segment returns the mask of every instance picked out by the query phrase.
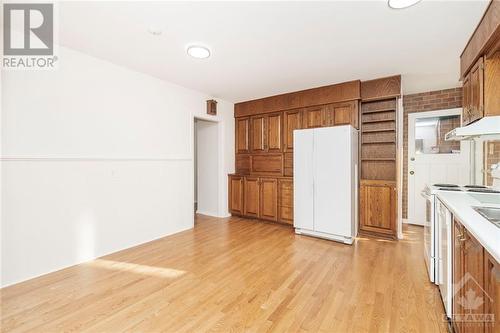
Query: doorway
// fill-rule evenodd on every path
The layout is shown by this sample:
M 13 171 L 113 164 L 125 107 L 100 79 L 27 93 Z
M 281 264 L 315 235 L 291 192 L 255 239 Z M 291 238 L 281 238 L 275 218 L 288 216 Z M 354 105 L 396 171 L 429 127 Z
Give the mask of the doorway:
M 466 141 L 445 141 L 445 134 L 461 124 L 461 108 L 443 110 L 408 114 L 408 212 L 407 223 L 424 225 L 426 210 L 426 201 L 421 194 L 427 184 L 441 183 L 460 184 L 468 184 L 471 178 L 470 159 L 470 143 Z
M 212 216 L 218 216 L 219 188 L 219 134 L 218 123 L 198 118 L 194 118 L 194 139 L 193 143 L 194 150 L 193 154 L 194 172 L 194 210 L 195 214 L 200 214 Z

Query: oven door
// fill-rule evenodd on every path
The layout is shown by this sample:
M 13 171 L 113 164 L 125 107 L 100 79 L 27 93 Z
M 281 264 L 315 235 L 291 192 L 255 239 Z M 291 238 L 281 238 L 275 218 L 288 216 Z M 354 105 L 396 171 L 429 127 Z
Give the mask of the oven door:
M 436 263 L 435 259 L 436 255 L 436 241 L 435 234 L 436 230 L 435 223 L 435 199 L 434 195 L 430 194 L 429 188 L 421 192 L 421 194 L 426 200 L 426 209 L 424 225 L 424 257 L 428 270 L 429 278 L 431 282 L 437 283 L 437 278 Z

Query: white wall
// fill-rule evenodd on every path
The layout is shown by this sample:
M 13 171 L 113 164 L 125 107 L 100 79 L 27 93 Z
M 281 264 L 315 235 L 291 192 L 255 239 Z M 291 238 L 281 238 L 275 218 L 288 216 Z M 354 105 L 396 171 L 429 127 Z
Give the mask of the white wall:
M 198 120 L 196 123 L 197 133 L 196 137 L 197 141 L 197 212 L 201 214 L 213 216 L 219 216 L 218 197 L 219 186 L 218 181 L 218 171 L 219 167 L 218 154 L 218 123 L 214 122 Z
M 2 238 L 2 287 L 14 283 L 189 228 L 193 227 L 193 116 L 209 117 L 219 122 L 220 133 L 219 140 L 219 213 L 227 216 L 227 173 L 234 170 L 234 135 L 233 104 L 218 99 L 218 117 L 207 116 L 205 101 L 211 97 L 86 55 L 76 51 L 61 47 L 59 54 L 59 69 L 54 71 L 30 71 L 2 72 Z

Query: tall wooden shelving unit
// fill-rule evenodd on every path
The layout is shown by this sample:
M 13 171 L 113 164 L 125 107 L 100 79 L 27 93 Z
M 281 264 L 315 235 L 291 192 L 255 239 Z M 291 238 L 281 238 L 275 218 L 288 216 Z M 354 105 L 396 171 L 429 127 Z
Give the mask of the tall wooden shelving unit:
M 363 99 L 363 85 L 362 89 L 362 100 L 360 110 L 360 222 L 360 233 L 375 235 L 390 238 L 397 238 L 398 184 L 398 104 L 400 76 L 384 79 L 374 80 L 366 85 Z

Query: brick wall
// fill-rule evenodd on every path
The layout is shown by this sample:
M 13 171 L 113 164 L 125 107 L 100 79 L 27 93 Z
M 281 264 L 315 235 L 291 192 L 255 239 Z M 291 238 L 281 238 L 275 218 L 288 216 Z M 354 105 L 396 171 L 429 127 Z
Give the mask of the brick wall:
M 436 110 L 462 107 L 462 88 L 451 88 L 453 89 L 440 90 L 416 94 L 404 95 L 403 100 L 404 113 L 403 118 L 403 192 L 402 204 L 403 202 L 402 212 L 403 218 L 407 218 L 407 192 L 408 162 L 408 114 L 410 113 L 432 111 Z
M 492 164 L 496 164 L 500 163 L 500 139 L 495 141 L 486 141 L 484 144 L 484 160 L 485 170 L 489 170 Z M 493 180 L 490 174 L 486 172 L 485 177 L 485 184 L 491 186 Z

